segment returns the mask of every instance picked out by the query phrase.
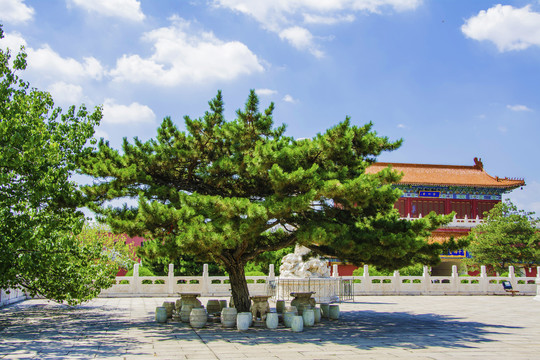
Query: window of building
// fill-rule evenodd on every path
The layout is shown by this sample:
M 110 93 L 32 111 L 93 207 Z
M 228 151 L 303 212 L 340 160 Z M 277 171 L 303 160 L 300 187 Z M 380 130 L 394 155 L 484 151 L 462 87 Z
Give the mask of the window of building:
M 411 217 L 419 217 L 419 215 L 425 216 L 426 215 L 433 211 L 438 214 L 445 214 L 445 204 L 444 200 L 434 199 L 415 199 L 411 201 Z
M 498 202 L 499 201 L 478 201 L 478 208 L 477 206 L 478 212 L 477 211 L 479 219 L 484 217 L 484 212 L 487 212 L 491 210 Z
M 468 219 L 472 218 L 472 206 L 470 201 L 466 200 L 462 201 L 452 200 L 450 203 L 451 211 L 455 211 L 456 213 L 456 217 L 460 219 L 463 219 L 466 215 Z
M 407 217 L 408 213 L 407 208 L 407 199 L 405 198 L 401 198 L 394 204 L 394 208 L 398 209 L 399 212 L 401 217 Z

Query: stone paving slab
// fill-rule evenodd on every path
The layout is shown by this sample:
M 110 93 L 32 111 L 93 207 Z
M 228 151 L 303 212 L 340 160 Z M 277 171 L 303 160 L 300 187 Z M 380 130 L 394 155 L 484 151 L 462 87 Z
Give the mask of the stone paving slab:
M 202 329 L 195 330 L 185 324 L 173 323 L 159 324 L 154 321 L 155 307 L 175 298 L 101 298 L 73 308 L 44 300 L 29 300 L 0 309 L 0 359 L 107 359 L 111 360 L 184 359 L 331 360 L 360 359 L 484 359 L 489 358 L 540 359 L 540 303 L 529 296 L 364 296 L 355 298 L 355 302 L 340 303 L 341 317 L 338 321 L 325 321 L 300 333 L 281 327 L 275 330 L 252 328 L 245 332 L 223 328 L 218 324 L 212 324 Z

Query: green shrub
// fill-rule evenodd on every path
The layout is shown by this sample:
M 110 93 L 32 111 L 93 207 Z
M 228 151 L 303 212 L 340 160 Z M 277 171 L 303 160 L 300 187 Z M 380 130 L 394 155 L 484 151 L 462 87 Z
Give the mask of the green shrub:
M 419 264 L 410 266 L 399 269 L 400 275 L 403 276 L 423 276 L 423 265 Z M 375 267 L 371 266 L 369 268 L 369 276 L 393 276 L 393 270 L 380 270 Z M 359 267 L 353 271 L 353 276 L 363 276 L 363 267 Z
M 268 274 L 266 274 L 261 271 L 246 271 L 245 274 L 245 276 L 265 276 Z
M 393 275 L 393 272 L 388 270 L 378 270 L 377 268 L 370 266 L 369 269 L 369 275 L 372 276 L 389 276 Z M 363 268 L 364 267 L 359 267 L 353 271 L 353 276 L 362 276 L 364 275 Z
M 140 266 L 139 269 L 139 276 L 156 276 L 151 270 L 145 267 Z M 127 272 L 125 276 L 133 276 L 133 268 Z

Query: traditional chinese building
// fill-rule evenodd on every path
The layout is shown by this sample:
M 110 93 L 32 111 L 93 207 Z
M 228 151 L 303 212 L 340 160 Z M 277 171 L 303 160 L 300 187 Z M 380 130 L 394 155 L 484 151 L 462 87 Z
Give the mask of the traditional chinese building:
M 414 219 L 428 214 L 432 211 L 438 214 L 445 214 L 456 213 L 453 221 L 446 226 L 437 230 L 432 233 L 431 241 L 443 241 L 451 237 L 458 238 L 468 235 L 471 228 L 481 223 L 485 212 L 489 211 L 502 200 L 502 195 L 526 184 L 523 179 L 500 178 L 489 175 L 484 169 L 481 159 L 475 158 L 473 166 L 438 165 L 395 163 L 375 163 L 366 170 L 367 173 L 376 173 L 389 166 L 398 171 L 403 172 L 403 177 L 395 186 L 403 191 L 403 195 L 395 205 L 403 218 Z M 462 250 L 441 256 L 442 263 L 432 269 L 432 275 L 449 275 L 451 271 L 451 266 L 459 264 L 460 260 L 469 255 Z M 351 267 L 343 266 L 339 274 L 346 275 L 353 271 Z

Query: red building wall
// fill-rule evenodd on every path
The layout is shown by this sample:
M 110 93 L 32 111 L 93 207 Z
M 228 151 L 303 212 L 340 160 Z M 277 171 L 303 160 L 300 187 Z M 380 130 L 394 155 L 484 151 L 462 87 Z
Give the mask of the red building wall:
M 414 198 L 407 198 L 403 197 L 398 200 L 394 206 L 400 213 L 401 217 L 406 217 L 410 214 L 411 218 L 416 218 L 420 215 L 424 216 L 433 211 L 438 214 L 449 214 L 454 211 L 456 212 L 456 217 L 461 219 L 467 216 L 469 219 L 478 217 L 483 218 L 483 213 L 490 210 L 501 200 L 482 200 L 470 199 L 472 200 L 442 199 Z
M 143 238 L 138 236 L 132 237 L 130 237 L 126 234 L 122 234 L 123 237 L 126 244 L 133 244 L 133 248 L 135 249 L 138 247 L 142 246 L 143 242 L 147 240 Z M 127 272 L 128 271 L 124 269 L 120 269 L 117 274 L 117 276 L 124 276 Z M 140 262 L 140 259 L 136 258 L 134 259 L 138 262 Z

